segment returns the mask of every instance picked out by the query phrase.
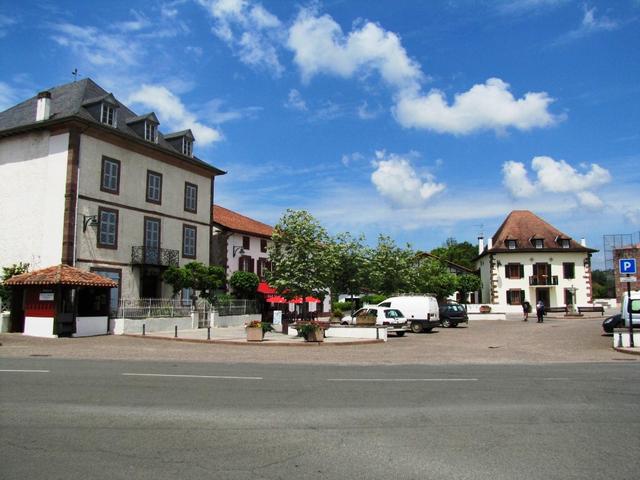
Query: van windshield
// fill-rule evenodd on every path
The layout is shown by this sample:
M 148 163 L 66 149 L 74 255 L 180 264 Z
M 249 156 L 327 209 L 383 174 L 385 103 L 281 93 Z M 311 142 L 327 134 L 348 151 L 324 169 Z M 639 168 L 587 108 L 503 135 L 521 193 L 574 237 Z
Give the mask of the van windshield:
M 635 314 L 640 313 L 640 299 L 631 299 L 631 305 L 632 313 Z

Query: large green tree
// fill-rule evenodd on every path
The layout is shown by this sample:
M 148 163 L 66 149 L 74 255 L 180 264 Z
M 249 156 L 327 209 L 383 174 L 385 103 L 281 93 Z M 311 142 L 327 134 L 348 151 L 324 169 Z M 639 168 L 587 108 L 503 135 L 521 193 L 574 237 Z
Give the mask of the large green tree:
M 231 276 L 229 280 L 229 285 L 232 287 L 234 295 L 239 298 L 246 299 L 255 299 L 258 285 L 259 285 L 259 278 L 254 272 L 236 271 Z
M 3 282 L 18 274 L 26 273 L 29 268 L 29 263 L 24 263 L 21 262 L 2 268 L 2 282 Z M 0 302 L 3 310 L 10 310 L 11 306 L 11 291 L 10 287 L 6 287 L 3 283 L 0 283 Z
M 474 292 L 478 291 L 481 287 L 481 280 L 479 276 L 472 274 L 465 274 L 457 276 L 457 289 L 460 294 L 462 304 L 463 303 L 467 303 L 467 297 L 468 293 Z
M 451 237 L 444 242 L 442 246 L 433 249 L 430 253 L 440 259 L 449 261 L 472 270 L 476 269 L 473 259 L 478 255 L 478 248 L 470 243 L 466 241 L 458 243 L 455 238 Z
M 380 235 L 378 241 L 376 248 L 370 252 L 370 260 L 368 264 L 367 274 L 369 289 L 378 293 L 387 295 L 405 293 L 409 293 L 414 291 L 415 283 L 415 253 L 409 244 L 404 248 L 398 247 L 390 236 Z
M 330 239 L 326 231 L 311 214 L 303 210 L 299 211 L 288 209 L 274 228 L 271 247 L 269 249 L 269 259 L 272 263 L 272 269 L 266 272 L 267 281 L 282 295 L 289 298 L 313 295 L 323 296 L 331 280 Z
M 353 295 L 360 294 L 366 285 L 366 274 L 369 261 L 368 254 L 368 250 L 364 245 L 364 237 L 362 236 L 355 238 L 349 233 L 342 233 L 337 235 L 333 238 L 327 251 L 329 256 L 330 276 L 330 280 L 329 287 L 334 298 L 339 294 L 346 294 Z
M 163 275 L 163 280 L 172 286 L 174 296 L 180 292 L 183 288 L 190 288 L 199 292 L 199 297 L 204 298 L 213 299 L 216 290 L 224 286 L 226 281 L 224 269 L 220 266 L 208 266 L 198 262 L 190 262 L 181 267 L 171 267 L 166 270 Z
M 418 260 L 415 265 L 415 281 L 416 293 L 430 294 L 435 296 L 440 304 L 443 302 L 458 289 L 458 280 L 455 274 L 451 273 L 444 263 L 437 259 L 431 258 L 423 258 Z

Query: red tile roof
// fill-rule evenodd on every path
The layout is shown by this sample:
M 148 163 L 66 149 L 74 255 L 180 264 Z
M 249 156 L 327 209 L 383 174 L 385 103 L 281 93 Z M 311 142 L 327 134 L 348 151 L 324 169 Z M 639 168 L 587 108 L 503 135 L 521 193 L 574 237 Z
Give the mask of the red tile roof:
M 233 211 L 225 208 L 218 205 L 214 205 L 213 208 L 212 220 L 214 224 L 217 224 L 227 229 L 237 232 L 270 238 L 273 233 L 273 227 L 257 221 Z
M 113 288 L 118 286 L 116 282 L 96 274 L 78 269 L 65 264 L 61 264 L 43 269 L 14 276 L 4 282 L 5 285 L 58 285 L 79 286 L 102 287 L 109 287 Z
M 511 251 L 515 251 L 507 248 L 506 240 L 517 240 L 517 247 L 516 251 L 534 251 L 538 250 L 551 251 L 590 252 L 596 252 L 597 250 L 589 248 L 583 246 L 530 211 L 524 210 L 514 210 L 507 217 L 492 238 L 493 245 L 490 252 Z M 544 249 L 536 249 L 532 243 L 533 238 L 543 240 Z M 562 248 L 560 240 L 569 240 L 569 248 Z

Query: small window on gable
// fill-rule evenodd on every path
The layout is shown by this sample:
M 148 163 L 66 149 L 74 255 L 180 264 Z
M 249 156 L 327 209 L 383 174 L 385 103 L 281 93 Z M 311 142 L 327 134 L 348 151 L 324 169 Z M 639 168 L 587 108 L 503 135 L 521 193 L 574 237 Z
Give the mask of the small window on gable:
M 570 240 L 568 239 L 561 239 L 561 247 L 564 248 L 570 248 Z
M 156 124 L 152 122 L 147 120 L 146 122 L 145 120 L 145 127 L 144 136 L 145 140 L 155 143 L 157 143 L 157 126 Z
M 250 237 L 248 236 L 244 236 L 242 237 L 243 245 L 243 249 L 246 250 L 250 250 Z
M 109 103 L 103 102 L 101 105 L 101 123 L 111 126 L 116 127 L 116 111 L 115 106 Z
M 517 248 L 517 241 L 515 240 L 506 240 L 506 244 L 507 248 L 508 249 L 512 250 Z
M 193 145 L 193 141 L 192 141 L 188 138 L 185 135 L 182 140 L 182 154 L 190 157 L 192 156 Z
M 534 248 L 539 249 L 545 248 L 544 247 L 544 243 L 543 239 L 536 238 L 532 239 L 532 241 Z

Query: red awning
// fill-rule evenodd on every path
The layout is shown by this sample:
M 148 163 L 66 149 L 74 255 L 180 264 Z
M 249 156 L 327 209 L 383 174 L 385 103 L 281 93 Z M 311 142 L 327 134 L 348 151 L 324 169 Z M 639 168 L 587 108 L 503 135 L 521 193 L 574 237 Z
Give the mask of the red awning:
M 276 295 L 271 295 L 273 296 L 268 296 L 266 297 L 266 301 L 270 303 L 288 303 L 286 299 L 284 297 Z
M 257 290 L 258 293 L 260 293 L 268 295 L 273 295 L 277 293 L 276 289 L 272 287 L 266 282 L 265 283 L 264 281 L 259 283 Z
M 321 300 L 311 296 L 307 296 L 306 298 L 305 296 L 305 302 L 308 303 L 321 303 Z M 292 300 L 291 299 L 291 303 L 300 304 L 302 303 L 302 297 L 297 297 Z

